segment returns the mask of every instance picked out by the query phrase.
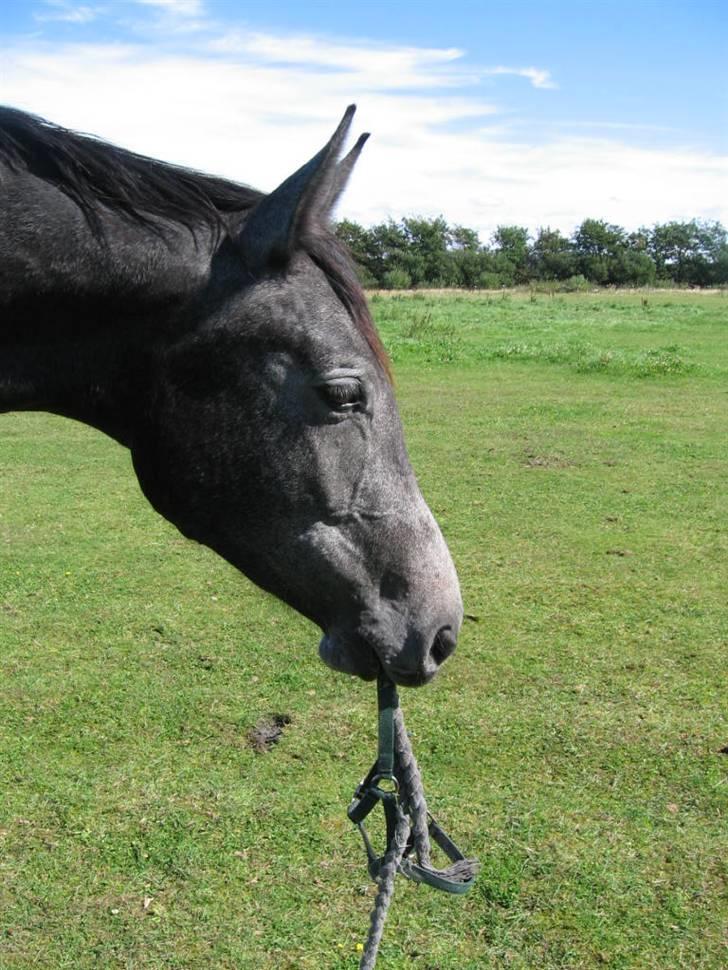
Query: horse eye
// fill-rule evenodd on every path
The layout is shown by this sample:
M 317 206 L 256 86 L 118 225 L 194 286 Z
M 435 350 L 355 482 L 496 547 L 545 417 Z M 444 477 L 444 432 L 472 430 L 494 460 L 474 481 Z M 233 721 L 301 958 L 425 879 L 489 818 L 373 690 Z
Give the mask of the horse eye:
M 343 412 L 353 410 L 362 400 L 362 388 L 360 382 L 355 379 L 347 379 L 328 382 L 319 386 L 318 390 L 327 405 L 333 410 Z

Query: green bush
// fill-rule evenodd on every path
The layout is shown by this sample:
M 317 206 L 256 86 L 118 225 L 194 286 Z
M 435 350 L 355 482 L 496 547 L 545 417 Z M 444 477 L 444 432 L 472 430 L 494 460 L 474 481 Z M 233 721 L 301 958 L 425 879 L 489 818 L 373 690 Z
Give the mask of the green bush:
M 487 271 L 480 274 L 477 284 L 479 288 L 490 289 L 498 289 L 502 287 L 503 282 L 499 274 Z
M 589 290 L 592 284 L 581 274 L 577 274 L 561 282 L 558 286 L 558 290 L 565 292 L 585 292 Z
M 410 274 L 402 268 L 396 267 L 384 273 L 382 281 L 384 289 L 407 289 L 411 287 L 412 281 Z

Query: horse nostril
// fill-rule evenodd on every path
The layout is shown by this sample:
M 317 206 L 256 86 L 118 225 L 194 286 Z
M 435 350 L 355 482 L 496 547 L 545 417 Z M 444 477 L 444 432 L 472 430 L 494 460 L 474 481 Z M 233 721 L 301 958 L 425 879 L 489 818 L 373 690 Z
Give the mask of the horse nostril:
M 450 626 L 444 626 L 439 630 L 434 639 L 430 653 L 432 658 L 439 667 L 454 651 L 456 647 L 456 636 Z

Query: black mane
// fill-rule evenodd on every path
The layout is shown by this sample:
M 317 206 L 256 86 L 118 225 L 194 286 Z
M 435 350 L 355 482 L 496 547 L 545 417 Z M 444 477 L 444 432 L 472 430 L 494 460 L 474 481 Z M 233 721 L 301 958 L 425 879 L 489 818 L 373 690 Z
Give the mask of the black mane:
M 246 186 L 137 154 L 90 136 L 77 133 L 16 109 L 0 106 L 0 161 L 16 172 L 24 170 L 55 186 L 79 205 L 92 230 L 99 231 L 98 209 L 105 206 L 138 223 L 150 225 L 155 217 L 174 221 L 191 228 L 205 223 L 220 228 L 223 214 L 248 210 L 262 197 L 262 193 Z
M 104 236 L 99 214 L 102 206 L 158 233 L 157 219 L 175 221 L 194 233 L 196 226 L 209 225 L 217 236 L 227 233 L 226 215 L 251 210 L 265 194 L 248 186 L 134 153 L 89 135 L 78 133 L 17 109 L 0 106 L 0 161 L 13 171 L 26 171 L 57 187 L 80 207 L 91 231 L 98 237 Z M 322 270 L 384 369 L 389 374 L 389 361 L 373 322 L 350 256 L 343 245 L 326 226 L 316 226 L 299 241 L 302 247 Z

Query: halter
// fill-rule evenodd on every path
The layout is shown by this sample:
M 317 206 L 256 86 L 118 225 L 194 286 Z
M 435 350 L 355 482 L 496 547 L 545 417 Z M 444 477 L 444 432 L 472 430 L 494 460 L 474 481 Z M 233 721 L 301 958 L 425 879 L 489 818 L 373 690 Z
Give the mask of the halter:
M 379 886 L 366 947 L 360 965 L 361 970 L 373 969 L 393 889 L 394 877 L 397 871 L 409 879 L 452 894 L 465 894 L 473 885 L 478 867 L 477 860 L 467 859 L 428 812 L 419 772 L 404 725 L 396 687 L 381 669 L 378 679 L 378 756 L 370 771 L 358 786 L 348 810 L 348 816 L 360 831 L 366 851 L 370 876 Z M 378 803 L 382 804 L 386 825 L 386 850 L 381 856 L 376 853 L 363 823 Z M 430 863 L 430 838 L 441 848 L 452 864 L 445 870 L 435 869 Z

